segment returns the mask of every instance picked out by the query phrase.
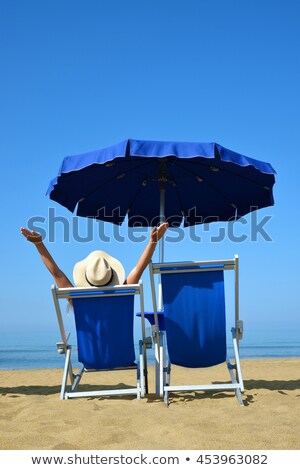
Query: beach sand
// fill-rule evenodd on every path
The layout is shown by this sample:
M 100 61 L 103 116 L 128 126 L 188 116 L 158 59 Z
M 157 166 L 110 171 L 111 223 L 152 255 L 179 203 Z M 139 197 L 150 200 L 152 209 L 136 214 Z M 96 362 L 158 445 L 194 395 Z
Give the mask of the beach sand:
M 90 449 L 153 450 L 185 449 L 222 450 L 238 449 L 243 450 L 300 449 L 300 358 L 290 359 L 242 360 L 242 366 L 245 388 L 243 398 L 245 406 L 241 408 L 232 392 L 217 392 L 178 393 L 171 396 L 170 406 L 166 407 L 161 400 L 154 395 L 154 367 L 149 366 L 150 395 L 139 401 L 135 397 L 83 398 L 60 401 L 59 396 L 62 369 L 0 371 L 1 380 L 0 387 L 1 449 L 21 449 L 58 450 L 69 449 L 86 450 Z M 222 365 L 200 371 L 173 367 L 172 384 L 179 384 L 189 377 L 189 383 L 204 383 L 208 381 L 229 381 L 226 366 Z M 134 387 L 134 371 L 86 374 L 81 384 L 124 383 Z

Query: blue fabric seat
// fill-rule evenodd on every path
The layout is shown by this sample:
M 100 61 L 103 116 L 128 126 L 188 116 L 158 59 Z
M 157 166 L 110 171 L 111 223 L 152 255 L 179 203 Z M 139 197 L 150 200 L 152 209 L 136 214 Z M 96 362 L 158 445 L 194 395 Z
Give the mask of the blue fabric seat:
M 224 362 L 226 358 L 226 330 L 224 284 L 223 271 L 207 272 L 198 272 L 189 273 L 162 274 L 162 283 L 164 304 L 165 326 L 168 344 L 168 352 L 171 363 L 186 367 L 209 367 Z
M 131 367 L 135 365 L 135 356 L 133 330 L 134 296 L 124 296 L 116 297 L 112 300 L 110 297 L 102 298 L 97 297 L 87 298 L 72 295 L 77 335 L 78 359 L 86 369 L 112 369 L 118 367 Z

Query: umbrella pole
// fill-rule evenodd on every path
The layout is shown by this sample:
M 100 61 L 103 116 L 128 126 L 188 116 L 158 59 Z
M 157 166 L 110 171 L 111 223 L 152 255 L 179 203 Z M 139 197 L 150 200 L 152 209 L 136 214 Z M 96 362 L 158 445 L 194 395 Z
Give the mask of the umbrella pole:
M 165 214 L 164 210 L 165 206 L 165 188 L 163 184 L 161 184 L 160 193 L 160 224 L 161 224 L 165 222 Z M 159 242 L 159 263 L 163 263 L 164 261 L 164 237 L 162 237 Z M 163 309 L 162 288 L 161 281 L 159 282 L 158 291 L 158 310 L 160 311 L 164 310 Z
M 155 372 L 156 380 L 155 378 L 156 388 L 156 395 L 160 397 L 160 361 L 163 359 L 160 356 L 161 350 L 160 346 L 159 325 L 157 312 L 162 312 L 163 310 L 162 287 L 161 280 L 159 277 L 158 290 L 158 298 L 157 307 L 155 302 L 154 312 L 155 330 Z M 161 182 L 160 187 L 160 217 L 159 224 L 163 223 L 165 220 L 165 215 L 164 211 L 165 203 L 165 189 L 164 184 L 165 183 Z M 159 241 L 159 263 L 163 263 L 164 259 L 164 236 Z M 154 283 L 153 275 L 152 277 L 152 282 Z
M 160 224 L 164 223 L 165 221 L 165 215 L 164 211 L 165 203 L 165 188 L 161 188 L 160 191 Z M 159 251 L 159 262 L 162 263 L 164 262 L 164 238 L 163 236 L 160 240 Z

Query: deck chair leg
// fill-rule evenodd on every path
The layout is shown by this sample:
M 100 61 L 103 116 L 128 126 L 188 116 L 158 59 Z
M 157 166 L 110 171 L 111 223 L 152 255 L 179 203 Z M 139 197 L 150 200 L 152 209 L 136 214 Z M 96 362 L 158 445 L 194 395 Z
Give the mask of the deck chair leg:
M 141 389 L 142 385 L 141 387 L 141 382 L 138 378 L 137 385 L 137 399 L 140 400 L 143 395 L 142 394 Z
M 166 366 L 166 377 L 165 382 L 166 380 L 166 385 L 170 385 L 170 381 L 171 369 L 171 363 L 169 362 Z
M 169 392 L 168 390 L 164 390 L 164 404 L 167 406 L 169 406 Z
M 160 337 L 159 358 L 159 396 L 162 397 L 164 396 L 164 392 L 165 380 L 166 379 L 165 374 L 165 336 L 163 332 L 160 332 Z
M 137 394 L 137 398 L 139 399 L 144 397 L 145 395 L 146 386 L 145 379 L 145 372 L 144 355 L 143 342 L 139 340 L 139 362 L 137 370 L 137 390 L 138 388 Z
M 242 397 L 241 391 L 240 389 L 236 389 L 235 393 L 236 395 L 236 397 L 238 401 L 241 406 L 244 406 L 244 403 Z
M 60 398 L 61 400 L 65 399 L 65 392 L 67 383 L 67 379 L 69 371 L 70 365 L 71 348 L 69 345 L 66 350 L 65 357 L 65 364 L 64 369 L 62 382 L 61 389 Z
M 232 328 L 231 332 L 232 332 L 233 345 L 234 351 L 235 363 L 234 365 L 230 363 L 229 359 L 227 357 L 227 364 L 229 372 L 231 377 L 232 383 L 236 384 L 238 386 L 235 390 L 236 397 L 238 401 L 241 406 L 245 406 L 244 405 L 242 398 L 242 393 L 244 390 L 244 388 L 242 376 L 240 364 L 239 355 L 236 338 L 236 332 L 235 328 Z M 235 374 L 233 370 L 233 369 L 235 369 Z
M 160 355 L 160 349 L 156 340 L 154 343 L 155 364 L 155 391 L 157 396 L 160 396 L 160 358 L 159 353 Z
M 167 348 L 166 341 L 164 341 L 164 350 L 163 354 L 164 374 L 164 384 L 168 386 L 170 385 L 171 364 L 167 354 Z
M 143 394 L 144 390 L 144 386 L 142 376 L 141 364 L 139 363 L 138 367 L 137 368 L 137 399 L 140 400 L 140 398 L 144 396 Z
M 235 360 L 236 375 L 239 385 L 240 383 L 241 388 L 241 392 L 245 391 L 244 390 L 244 386 L 243 381 L 241 368 L 240 364 L 239 353 L 236 336 L 236 330 L 237 329 L 233 328 L 231 330 L 232 333 L 233 345 Z
M 245 391 L 244 390 L 244 386 L 243 381 L 241 368 L 240 363 L 239 354 L 236 337 L 235 332 L 235 328 L 233 328 L 234 331 L 232 331 L 233 339 L 234 354 L 235 356 L 236 365 L 237 379 L 241 386 L 241 392 Z
M 82 366 L 78 374 L 76 375 L 72 374 L 72 378 L 73 380 L 71 388 L 71 392 L 75 392 L 77 387 L 78 386 L 81 379 L 84 371 L 84 367 Z
M 169 385 L 170 387 L 170 380 L 171 364 L 169 361 L 168 364 L 165 364 L 164 381 L 164 385 L 168 387 Z M 169 392 L 164 386 L 164 402 L 167 407 L 169 404 Z
M 148 374 L 147 357 L 146 349 L 146 345 L 144 342 L 143 347 L 143 362 L 142 360 L 143 368 L 144 386 L 145 393 L 148 394 Z
M 236 397 L 238 401 L 241 406 L 245 406 L 244 405 L 242 398 L 241 388 L 240 384 L 237 380 L 236 376 L 233 370 L 234 369 L 236 369 L 236 366 L 232 364 L 231 363 L 229 359 L 227 357 L 226 361 L 228 369 L 231 379 L 232 384 L 234 384 L 236 385 L 235 392 Z
M 171 364 L 167 356 L 167 355 L 166 337 L 164 333 L 163 351 L 162 353 L 163 373 L 163 384 L 168 386 L 170 383 Z

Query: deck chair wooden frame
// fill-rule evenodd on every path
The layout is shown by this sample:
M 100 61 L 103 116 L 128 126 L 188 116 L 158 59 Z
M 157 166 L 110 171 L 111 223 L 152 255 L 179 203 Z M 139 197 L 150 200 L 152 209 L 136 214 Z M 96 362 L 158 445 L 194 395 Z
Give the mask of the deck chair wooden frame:
M 154 341 L 155 345 L 156 369 L 156 390 L 159 395 L 164 398 L 165 405 L 169 405 L 169 392 L 188 391 L 207 391 L 230 390 L 234 391 L 239 404 L 243 406 L 242 394 L 244 390 L 242 374 L 239 356 L 239 342 L 242 338 L 243 332 L 243 323 L 239 318 L 239 259 L 236 255 L 234 259 L 210 261 L 202 261 L 171 263 L 150 263 L 149 267 L 155 325 Z M 167 336 L 166 331 L 159 331 L 157 311 L 157 300 L 154 276 L 169 273 L 176 275 L 176 273 L 192 272 L 219 271 L 234 270 L 234 293 L 235 325 L 231 329 L 233 345 L 234 357 L 232 362 L 226 354 L 226 364 L 230 375 L 231 383 L 227 383 L 187 385 L 182 385 L 178 386 L 170 384 L 171 363 L 168 357 L 167 350 Z
M 132 284 L 113 286 L 98 288 L 93 287 L 89 288 L 57 288 L 54 284 L 51 288 L 60 331 L 61 339 L 57 344 L 57 349 L 59 353 L 65 355 L 65 361 L 60 396 L 61 400 L 78 397 L 112 396 L 113 395 L 135 395 L 139 399 L 148 393 L 147 362 L 144 313 L 144 297 L 142 280 L 137 284 Z M 63 299 L 73 299 L 77 297 L 75 296 L 93 298 L 112 298 L 116 297 L 133 296 L 139 296 L 140 301 L 141 321 L 142 338 L 139 342 L 139 356 L 135 365 L 128 367 L 115 367 L 111 369 L 86 369 L 83 364 L 78 373 L 74 373 L 71 357 L 72 350 L 72 346 L 69 342 L 69 338 L 70 334 L 67 334 L 64 325 L 60 302 Z M 76 391 L 84 372 L 101 372 L 101 370 L 128 370 L 130 369 L 136 369 L 137 373 L 137 383 L 135 388 L 115 388 L 107 390 Z M 70 386 L 68 387 L 68 379 L 69 377 Z

